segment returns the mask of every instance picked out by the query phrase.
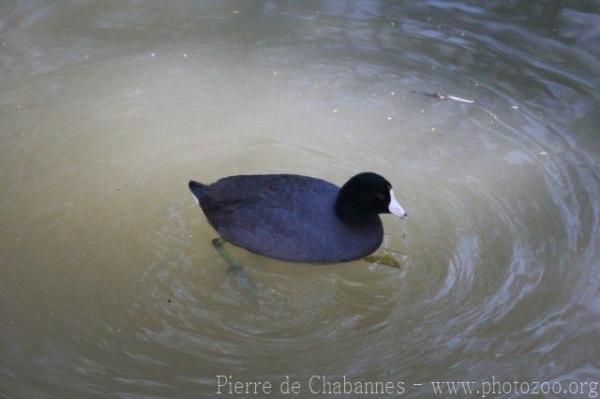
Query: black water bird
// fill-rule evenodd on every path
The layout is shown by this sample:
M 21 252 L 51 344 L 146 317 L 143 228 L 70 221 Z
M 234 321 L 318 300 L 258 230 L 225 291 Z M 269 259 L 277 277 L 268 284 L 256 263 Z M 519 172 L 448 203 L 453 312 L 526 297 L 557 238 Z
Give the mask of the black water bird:
M 396 199 L 390 183 L 377 173 L 365 172 L 356 175 L 347 181 L 341 188 L 329 182 L 314 177 L 286 174 L 256 175 L 242 175 L 226 177 L 208 185 L 193 181 L 189 181 L 189 187 L 211 225 L 224 240 L 258 254 L 287 261 L 325 263 L 343 262 L 359 259 L 374 252 L 380 246 L 383 236 L 383 228 L 379 214 L 392 213 L 404 219 L 408 216 Z M 218 244 L 222 246 L 222 241 L 213 240 L 219 250 Z

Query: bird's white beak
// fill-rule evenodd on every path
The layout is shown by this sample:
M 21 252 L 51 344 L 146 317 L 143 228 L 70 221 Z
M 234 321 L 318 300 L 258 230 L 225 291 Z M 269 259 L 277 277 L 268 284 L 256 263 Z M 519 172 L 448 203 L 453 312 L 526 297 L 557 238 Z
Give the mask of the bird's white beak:
M 390 202 L 388 206 L 388 210 L 393 214 L 398 216 L 402 219 L 405 219 L 407 216 L 407 214 L 403 207 L 399 204 L 394 195 L 393 190 L 390 190 Z

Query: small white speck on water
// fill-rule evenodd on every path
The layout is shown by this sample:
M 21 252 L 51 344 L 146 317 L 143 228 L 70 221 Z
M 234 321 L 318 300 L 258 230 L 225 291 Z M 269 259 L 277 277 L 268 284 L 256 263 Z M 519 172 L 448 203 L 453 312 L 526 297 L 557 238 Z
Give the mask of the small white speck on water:
M 390 24 L 391 26 L 395 26 L 395 22 L 391 22 Z
M 465 36 L 465 32 L 461 32 L 461 36 Z
M 390 115 L 389 117 L 388 115 L 387 120 L 392 120 L 393 119 Z
M 339 111 L 337 109 L 333 109 L 333 113 L 337 113 Z
M 273 75 L 277 75 L 278 72 L 276 70 L 272 70 Z
M 430 129 L 432 130 L 430 131 L 435 132 L 436 130 L 436 128 L 434 127 Z
M 425 113 L 425 110 L 423 109 L 421 109 L 421 113 Z
M 194 236 L 191 234 L 190 233 L 188 237 L 191 238 Z
M 90 55 L 86 54 L 85 53 L 84 58 L 88 59 L 90 57 L 88 56 Z
M 518 105 L 512 105 L 511 108 L 515 110 L 518 110 Z
M 187 53 L 183 53 L 183 57 L 186 58 L 188 57 L 188 54 Z
M 390 95 L 394 96 L 396 94 L 394 93 L 396 92 L 392 91 L 391 90 Z
M 478 82 L 475 82 L 474 85 L 477 86 L 479 85 Z
M 150 54 L 152 56 L 150 57 L 155 57 L 156 56 L 156 52 L 155 54 L 154 52 Z
M 538 154 L 543 155 L 544 155 L 544 156 L 549 154 L 545 151 L 543 151 Z
M 238 10 L 233 10 L 232 13 L 235 14 L 240 14 L 240 11 Z

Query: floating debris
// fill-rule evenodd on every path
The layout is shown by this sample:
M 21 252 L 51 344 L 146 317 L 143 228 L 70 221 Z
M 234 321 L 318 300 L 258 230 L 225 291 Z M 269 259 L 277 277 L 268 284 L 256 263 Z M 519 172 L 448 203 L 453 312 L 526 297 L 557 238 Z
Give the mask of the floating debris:
M 466 103 L 470 104 L 474 104 L 474 100 L 466 99 L 459 97 L 451 95 L 445 95 L 437 93 L 423 92 L 412 90 L 410 91 L 413 93 L 420 94 L 426 96 L 436 98 L 443 100 L 449 100 Z
M 444 96 L 440 96 L 441 99 L 445 99 L 446 98 L 450 100 L 471 104 L 475 102 L 472 100 L 462 98 L 450 95 L 449 95 L 445 97 Z

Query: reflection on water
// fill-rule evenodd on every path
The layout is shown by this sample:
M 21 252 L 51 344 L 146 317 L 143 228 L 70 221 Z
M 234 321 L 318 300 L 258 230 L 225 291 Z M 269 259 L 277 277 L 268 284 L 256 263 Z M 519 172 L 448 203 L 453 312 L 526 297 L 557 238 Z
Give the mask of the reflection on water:
M 599 317 L 600 116 L 600 6 L 595 2 L 461 2 L 433 0 L 420 2 L 332 1 L 298 2 L 60 2 L 24 1 L 0 5 L 0 224 L 0 388 L 8 397 L 202 397 L 216 392 L 217 374 L 280 383 L 287 374 L 303 383 L 302 397 L 308 396 L 308 379 L 314 374 L 337 380 L 406 381 L 406 397 L 431 397 L 431 388 L 411 384 L 440 380 L 499 380 L 581 382 L 599 380 Z M 201 216 L 186 187 L 189 178 L 209 182 L 228 174 L 282 172 L 307 174 L 342 183 L 354 173 L 375 170 L 392 182 L 412 218 L 403 223 L 386 216 L 383 251 L 395 251 L 404 263 L 401 270 L 359 262 L 325 267 L 278 262 L 236 250 L 232 251 L 256 286 L 256 304 L 250 304 L 209 242 L 216 235 Z M 474 104 L 439 100 L 412 91 L 444 94 L 474 100 Z

